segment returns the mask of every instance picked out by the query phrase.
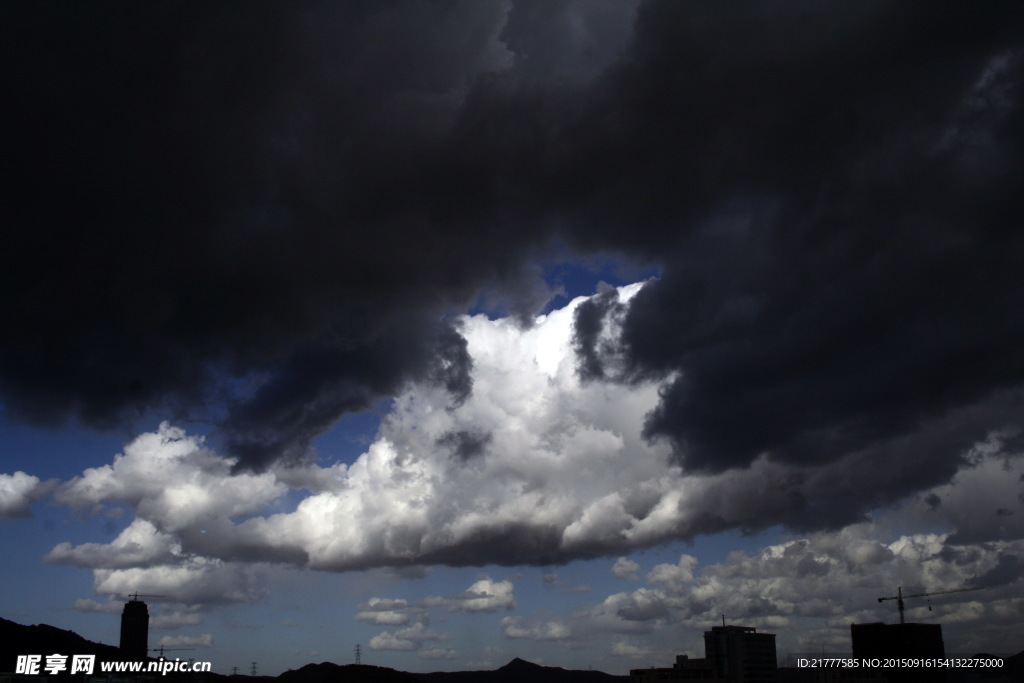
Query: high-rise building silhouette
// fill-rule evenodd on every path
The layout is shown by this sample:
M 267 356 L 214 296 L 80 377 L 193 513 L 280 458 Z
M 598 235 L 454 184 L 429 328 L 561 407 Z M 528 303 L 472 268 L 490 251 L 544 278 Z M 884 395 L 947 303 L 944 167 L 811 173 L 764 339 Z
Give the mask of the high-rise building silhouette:
M 714 668 L 718 676 L 729 683 L 773 683 L 778 680 L 775 634 L 757 633 L 755 627 L 727 625 L 713 627 L 704 633 L 706 659 Z
M 148 649 L 148 631 L 149 617 L 148 608 L 145 602 L 133 598 L 126 603 L 122 613 L 120 639 L 120 648 L 125 658 L 135 660 L 146 660 Z
M 718 683 L 775 683 L 779 680 L 778 675 L 775 634 L 757 633 L 754 627 L 726 625 L 721 625 L 704 632 L 705 650 L 705 659 L 692 659 L 684 655 L 677 656 L 675 666 L 668 668 L 631 669 L 630 674 L 631 683 L 667 683 L 671 681 L 693 681 L 697 680 Z

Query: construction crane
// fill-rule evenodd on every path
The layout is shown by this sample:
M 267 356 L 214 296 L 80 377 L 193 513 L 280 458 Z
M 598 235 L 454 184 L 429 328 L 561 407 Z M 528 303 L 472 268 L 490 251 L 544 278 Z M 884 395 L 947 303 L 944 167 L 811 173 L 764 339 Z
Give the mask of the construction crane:
M 166 595 L 148 594 L 141 594 L 137 593 L 128 594 L 128 597 L 133 601 L 137 601 L 140 596 L 145 597 L 167 597 Z
M 898 607 L 900 619 L 900 624 L 905 624 L 904 605 L 904 598 L 910 598 L 923 597 L 946 594 L 972 591 L 981 590 L 981 588 L 963 588 L 940 591 L 920 593 L 904 595 L 900 585 L 896 595 L 881 597 L 877 599 L 879 603 L 888 600 L 896 600 Z M 929 611 L 931 607 L 929 603 Z

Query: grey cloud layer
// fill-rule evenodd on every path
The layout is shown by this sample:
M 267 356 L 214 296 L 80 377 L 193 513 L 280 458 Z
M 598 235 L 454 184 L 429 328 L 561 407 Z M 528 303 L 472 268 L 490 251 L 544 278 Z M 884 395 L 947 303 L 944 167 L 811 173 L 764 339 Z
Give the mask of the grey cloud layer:
M 450 317 L 488 292 L 525 320 L 549 294 L 530 268 L 558 240 L 580 254 L 611 252 L 660 267 L 663 276 L 643 291 L 623 321 L 618 345 L 591 346 L 600 315 L 581 320 L 578 349 L 589 375 L 624 381 L 673 379 L 646 422 L 648 437 L 667 440 L 685 467 L 712 472 L 745 467 L 765 453 L 789 465 L 836 460 L 914 437 L 921 423 L 1010 400 L 1024 378 L 1019 178 L 1024 170 L 1022 8 L 1012 3 L 913 5 L 882 3 L 745 3 L 708 7 L 691 3 L 517 2 L 402 5 L 305 3 L 224 7 L 177 3 L 82 6 L 54 12 L 34 3 L 3 8 L 5 62 L 15 66 L 8 99 L 14 135 L 5 155 L 7 245 L 0 252 L 0 292 L 10 332 L 0 342 L 0 390 L 7 415 L 44 424 L 120 425 L 149 409 L 214 420 L 238 466 L 259 469 L 280 458 L 294 460 L 341 415 L 425 380 L 447 388 L 453 406 L 470 394 L 470 358 Z M 954 472 L 958 449 L 1008 421 L 997 409 L 935 455 L 933 484 Z M 446 438 L 468 454 L 482 433 L 469 427 Z

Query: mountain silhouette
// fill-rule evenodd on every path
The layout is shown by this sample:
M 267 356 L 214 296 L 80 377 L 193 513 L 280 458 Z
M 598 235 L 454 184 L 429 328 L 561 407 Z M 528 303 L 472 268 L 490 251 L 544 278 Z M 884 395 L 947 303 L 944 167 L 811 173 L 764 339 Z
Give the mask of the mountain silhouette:
M 412 674 L 385 667 L 361 664 L 338 665 L 330 662 L 323 662 L 319 664 L 309 664 L 297 669 L 284 672 L 275 679 L 281 683 L 335 683 L 341 681 L 359 683 L 415 683 L 418 679 Z
M 597 671 L 580 671 L 540 665 L 516 658 L 496 670 L 419 673 L 409 673 L 386 667 L 362 664 L 339 665 L 329 662 L 306 665 L 298 669 L 288 670 L 276 677 L 230 675 L 203 673 L 201 678 L 208 683 L 337 683 L 520 683 L 608 683 L 627 680 L 628 676 L 615 676 Z M 118 647 L 92 642 L 71 631 L 43 624 L 28 626 L 0 618 L 0 672 L 14 672 L 18 655 L 33 654 L 96 654 L 98 661 L 123 661 L 124 657 Z M 159 678 L 166 683 L 181 681 L 196 682 L 195 674 L 171 674 Z M 80 676 L 63 674 L 56 678 L 79 680 Z
M 71 631 L 43 624 L 26 626 L 0 617 L 0 671 L 7 672 L 15 671 L 17 656 L 29 654 L 47 655 L 55 653 L 68 654 L 96 654 L 98 660 L 119 660 L 124 658 L 119 648 L 90 641 Z
M 616 676 L 599 671 L 583 670 L 569 670 L 559 667 L 543 666 L 519 658 L 515 658 L 497 670 L 488 671 L 439 672 L 424 674 L 412 674 L 425 683 L 517 683 L 527 681 L 531 683 L 606 683 L 628 680 L 629 676 Z

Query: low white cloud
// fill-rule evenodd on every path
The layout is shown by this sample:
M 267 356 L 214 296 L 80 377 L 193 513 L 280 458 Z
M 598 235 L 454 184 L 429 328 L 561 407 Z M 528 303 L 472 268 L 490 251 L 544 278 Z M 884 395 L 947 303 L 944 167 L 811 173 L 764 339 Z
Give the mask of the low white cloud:
M 178 603 L 149 603 L 150 614 L 149 625 L 152 630 L 170 630 L 187 626 L 195 626 L 204 623 L 204 616 L 200 611 L 202 605 L 186 605 Z M 100 602 L 90 599 L 79 599 L 74 601 L 73 608 L 77 611 L 87 613 L 121 614 L 124 609 L 125 604 L 124 600 L 111 599 L 106 602 Z
M 179 564 L 140 568 L 94 570 L 94 590 L 99 594 L 126 596 L 136 592 L 164 596 L 183 603 L 213 603 L 249 602 L 260 598 L 266 592 L 265 582 L 260 567 L 238 563 L 228 563 L 213 559 L 194 557 L 185 559 Z
M 368 601 L 361 606 L 361 609 L 375 611 L 383 611 L 402 610 L 408 608 L 408 601 L 401 599 L 389 599 L 385 598 L 371 597 Z
M 95 568 L 116 568 L 148 566 L 176 561 L 181 557 L 180 543 L 171 535 L 158 531 L 153 524 L 143 519 L 136 519 L 109 544 L 88 543 L 77 546 L 64 542 L 57 545 L 44 557 L 45 561 Z
M 614 564 L 611 571 L 616 577 L 626 579 L 636 580 L 639 578 L 638 573 L 640 569 L 640 565 L 631 559 L 624 557 L 619 557 Z
M 396 650 L 405 651 L 420 650 L 424 642 L 442 642 L 450 640 L 449 636 L 435 632 L 427 627 L 423 620 L 410 627 L 393 632 L 384 632 L 373 637 L 368 644 L 370 648 L 376 650 Z
M 57 483 L 52 480 L 44 482 L 37 477 L 18 470 L 13 474 L 0 474 L 0 518 L 24 518 L 32 516 L 30 506 L 33 501 L 46 496 Z
M 662 591 L 645 588 L 640 588 L 628 593 L 620 593 L 609 596 L 604 601 L 596 610 L 594 614 L 607 616 L 626 622 L 635 622 L 639 623 L 653 621 L 664 622 L 669 616 L 669 606 Z M 629 631 L 635 629 L 625 628 L 621 631 Z
M 512 639 L 524 639 L 540 641 L 553 641 L 569 639 L 572 635 L 572 631 L 565 623 L 556 620 L 540 621 L 525 623 L 521 617 L 510 616 L 502 619 L 500 624 L 504 637 Z
M 698 562 L 697 558 L 684 553 L 677 564 L 658 564 L 647 575 L 647 581 L 653 584 L 658 584 L 670 586 L 679 591 L 683 585 L 695 582 L 694 572 Z
M 446 596 L 430 596 L 418 603 L 426 607 L 438 607 L 446 609 L 450 612 L 493 612 L 503 609 L 507 610 L 515 608 L 514 587 L 511 581 L 493 581 L 488 577 L 484 577 L 474 583 L 464 592 L 456 595 Z
M 849 650 L 849 623 L 897 620 L 895 601 L 879 604 L 877 598 L 894 594 L 900 585 L 906 595 L 964 588 L 978 589 L 907 601 L 906 620 L 944 623 L 948 642 L 957 642 L 962 649 L 1002 647 L 1011 651 L 1024 635 L 1019 619 L 1024 602 L 1019 596 L 1024 583 L 1020 560 L 1024 555 L 1024 541 L 1007 541 L 965 546 L 951 541 L 950 534 L 919 533 L 899 536 L 886 544 L 876 539 L 886 532 L 873 523 L 850 526 L 837 534 L 819 533 L 764 547 L 758 553 L 732 552 L 724 561 L 699 568 L 695 557 L 683 553 L 678 563 L 655 565 L 646 575 L 647 586 L 609 596 L 601 603 L 575 613 L 572 625 L 580 631 L 639 634 L 670 623 L 689 629 L 696 635 L 726 614 L 730 623 L 739 623 L 779 634 L 783 649 L 810 651 L 824 647 L 837 653 Z
M 155 615 L 151 615 L 150 622 L 150 628 L 154 630 L 171 630 L 188 626 L 195 626 L 204 623 L 204 618 L 202 614 L 194 609 L 196 608 L 183 610 L 177 609 L 169 609 L 163 605 L 161 612 Z
M 477 581 L 463 593 L 447 600 L 447 609 L 452 612 L 495 612 L 501 610 L 509 610 L 515 608 L 514 587 L 511 581 L 494 581 L 489 578 L 484 578 Z
M 111 601 L 103 603 L 90 599 L 76 599 L 73 604 L 73 609 L 80 612 L 89 613 L 120 614 L 123 610 L 125 604 L 121 602 Z
M 418 656 L 423 659 L 432 660 L 448 660 L 457 658 L 458 654 L 456 650 L 449 648 L 432 648 L 420 651 Z
M 411 619 L 410 615 L 406 613 L 393 611 L 386 611 L 382 612 L 361 612 L 356 615 L 355 619 L 361 621 L 378 625 L 385 625 L 389 626 L 404 625 L 410 623 Z
M 405 625 L 410 623 L 412 614 L 420 611 L 416 608 L 410 608 L 406 600 L 395 600 L 373 597 L 366 603 L 360 606 L 360 611 L 355 615 L 356 620 L 379 625 Z
M 653 653 L 652 649 L 624 640 L 617 640 L 613 643 L 611 653 L 616 656 L 640 659 L 649 658 Z
M 123 454 L 116 455 L 112 464 L 88 469 L 81 475 L 62 485 L 54 495 L 57 502 L 79 509 L 93 509 L 108 503 L 122 503 L 132 507 L 138 517 L 151 523 L 163 532 L 175 532 L 198 527 L 211 520 L 239 518 L 256 513 L 288 490 L 273 474 L 230 473 L 235 461 L 220 457 L 205 448 L 201 437 L 188 435 L 181 429 L 163 422 L 156 432 L 141 435 L 126 446 Z
M 417 649 L 421 645 L 414 641 L 401 639 L 389 632 L 384 632 L 371 638 L 369 643 L 369 647 L 374 650 L 404 650 L 409 651 Z
M 215 643 L 213 636 L 209 633 L 196 636 L 181 635 L 177 636 L 164 636 L 157 642 L 158 647 L 169 648 L 206 648 L 213 647 Z

